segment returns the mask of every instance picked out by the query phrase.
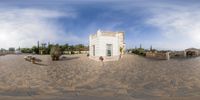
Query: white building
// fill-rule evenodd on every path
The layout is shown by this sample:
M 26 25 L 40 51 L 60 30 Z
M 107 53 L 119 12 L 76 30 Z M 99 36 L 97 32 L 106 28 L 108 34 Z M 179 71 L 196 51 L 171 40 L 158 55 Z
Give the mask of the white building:
M 89 40 L 89 52 L 90 58 L 95 60 L 99 60 L 99 56 L 100 57 L 102 56 L 104 59 L 104 61 L 116 60 L 120 60 L 118 59 L 120 58 L 122 54 L 124 54 L 125 49 L 124 36 L 125 33 L 123 32 L 105 32 L 98 30 L 96 34 L 94 34 L 90 35 Z

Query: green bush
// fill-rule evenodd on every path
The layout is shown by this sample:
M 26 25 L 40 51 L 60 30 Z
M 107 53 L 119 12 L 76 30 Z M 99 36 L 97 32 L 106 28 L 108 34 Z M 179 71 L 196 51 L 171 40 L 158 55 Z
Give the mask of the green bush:
M 133 48 L 132 53 L 143 56 L 146 56 L 146 53 L 144 49 L 142 48 L 137 48 L 139 49 L 134 49 Z
M 21 51 L 23 53 L 32 53 L 34 51 L 32 49 L 28 48 L 22 48 Z
M 73 51 L 71 51 L 71 54 L 75 54 L 75 52 Z

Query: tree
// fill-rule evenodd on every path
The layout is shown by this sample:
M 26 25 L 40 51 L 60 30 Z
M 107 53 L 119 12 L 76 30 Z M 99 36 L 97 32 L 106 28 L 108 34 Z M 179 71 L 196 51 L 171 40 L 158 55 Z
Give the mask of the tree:
M 37 45 L 37 51 L 34 53 L 39 54 L 40 45 L 38 44 L 40 44 L 38 40 Z
M 53 46 L 52 44 L 49 44 L 46 49 L 48 55 L 49 53 L 50 55 L 50 51 Z
M 65 50 L 69 51 L 67 50 L 69 50 L 69 45 L 67 44 L 64 45 Z
M 63 45 L 61 45 L 59 46 L 62 53 L 65 51 L 65 46 Z
M 33 52 L 31 48 L 22 48 L 21 51 L 23 53 L 32 53 Z
M 154 50 L 152 48 L 152 44 L 150 47 L 150 51 Z
M 42 44 L 42 49 L 46 48 L 46 43 L 42 43 L 41 46 Z
M 132 53 L 139 55 L 145 56 L 146 54 L 144 49 L 142 48 L 137 48 L 139 49 L 134 49 L 133 48 Z
M 38 48 L 35 46 L 32 47 L 32 52 L 35 53 L 39 52 L 38 51 Z
M 79 45 L 75 45 L 75 50 L 80 52 L 81 51 L 85 50 L 84 49 L 84 45 L 82 44 L 77 44 Z
M 70 51 L 74 51 L 75 49 L 76 48 L 72 45 L 70 45 L 69 48 Z
M 140 43 L 140 48 L 142 48 L 142 45 Z

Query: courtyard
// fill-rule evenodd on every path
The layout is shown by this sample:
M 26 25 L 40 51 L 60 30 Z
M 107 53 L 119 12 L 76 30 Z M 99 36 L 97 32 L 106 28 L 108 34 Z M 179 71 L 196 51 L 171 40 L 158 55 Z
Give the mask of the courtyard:
M 81 100 L 83 99 L 94 98 L 98 100 L 104 99 L 107 100 L 125 99 L 136 100 L 156 99 L 160 100 L 160 98 L 168 100 L 167 98 L 180 98 L 186 100 L 189 98 L 200 98 L 200 58 L 177 59 L 163 60 L 148 59 L 143 57 L 132 54 L 125 54 L 122 59 L 118 61 L 104 62 L 105 63 L 95 61 L 90 59 L 85 55 L 64 55 L 60 61 L 51 61 L 50 55 L 33 55 L 37 58 L 41 59 L 42 62 L 35 64 L 29 62 L 24 60 L 24 55 L 12 55 L 0 56 L 0 98 L 6 99 L 21 100 L 26 100 L 35 97 L 42 98 L 46 100 L 50 97 L 56 99 L 54 98 L 59 98 L 62 100 L 66 99 L 71 100 L 75 97 Z

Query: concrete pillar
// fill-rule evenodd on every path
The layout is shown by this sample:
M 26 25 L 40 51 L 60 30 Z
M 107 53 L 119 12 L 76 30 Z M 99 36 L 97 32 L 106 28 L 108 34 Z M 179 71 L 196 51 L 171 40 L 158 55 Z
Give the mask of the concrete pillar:
M 166 60 L 169 60 L 170 58 L 169 52 L 166 52 Z

